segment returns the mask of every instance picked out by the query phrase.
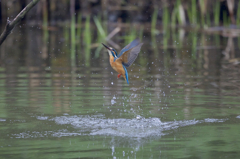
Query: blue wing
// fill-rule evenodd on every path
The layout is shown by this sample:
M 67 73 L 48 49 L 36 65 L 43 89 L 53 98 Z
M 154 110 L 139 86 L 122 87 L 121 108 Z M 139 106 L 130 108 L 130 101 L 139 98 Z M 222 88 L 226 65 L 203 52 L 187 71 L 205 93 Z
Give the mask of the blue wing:
M 117 56 L 119 57 L 125 52 L 131 49 L 139 44 L 140 44 L 140 43 L 139 39 L 136 39 L 134 40 L 129 44 L 126 46 L 121 50 L 119 55 Z
M 144 43 L 140 43 L 138 40 L 134 40 L 134 41 L 130 43 L 130 44 L 123 48 L 119 55 L 118 59 L 120 59 L 121 60 L 123 65 L 126 67 L 128 67 L 134 62 L 138 55 L 140 51 L 141 47 L 143 44 Z M 127 51 L 124 51 L 125 50 Z

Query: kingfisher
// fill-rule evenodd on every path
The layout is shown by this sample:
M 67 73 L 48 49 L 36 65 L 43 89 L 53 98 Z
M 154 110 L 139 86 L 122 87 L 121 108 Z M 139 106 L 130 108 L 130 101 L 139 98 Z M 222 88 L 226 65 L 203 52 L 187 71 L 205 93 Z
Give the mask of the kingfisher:
M 127 67 L 131 66 L 133 62 L 134 62 L 138 55 L 141 49 L 141 47 L 143 44 L 144 43 L 140 43 L 139 39 L 136 39 L 131 42 L 131 43 L 126 46 L 121 50 L 119 56 L 116 50 L 111 47 L 109 47 L 102 43 L 102 44 L 107 50 L 109 54 L 109 58 L 110 64 L 113 69 L 119 73 L 117 77 L 120 78 L 121 75 L 127 82 L 129 85 L 128 77 L 128 73 L 126 67 Z

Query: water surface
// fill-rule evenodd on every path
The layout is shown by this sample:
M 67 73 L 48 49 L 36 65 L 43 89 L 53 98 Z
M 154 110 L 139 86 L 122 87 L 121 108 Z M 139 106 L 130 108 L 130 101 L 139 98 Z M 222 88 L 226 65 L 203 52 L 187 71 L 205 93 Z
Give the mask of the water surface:
M 90 52 L 90 56 L 85 53 L 84 44 L 76 47 L 76 57 L 72 60 L 70 47 L 61 30 L 49 31 L 49 38 L 46 44 L 41 29 L 28 29 L 28 31 L 15 29 L 15 32 L 21 32 L 15 36 L 9 36 L 0 49 L 0 152 L 1 158 L 144 158 L 237 158 L 240 154 L 239 134 L 240 112 L 239 65 L 232 62 L 223 55 L 229 39 L 220 36 L 194 33 L 197 39 L 196 47 L 193 47 L 192 32 L 185 33 L 183 39 L 176 38 L 178 32 L 172 34 L 165 49 L 164 46 L 164 35 L 155 36 L 153 40 L 147 33 L 143 38 L 144 45 L 141 52 L 134 65 L 129 68 L 129 85 L 121 78 L 117 80 L 117 74 L 110 66 L 106 50 L 102 49 L 100 56 L 96 59 L 94 47 Z M 236 44 L 233 49 L 239 52 L 239 48 Z M 238 44 L 237 39 L 233 38 L 233 43 Z M 116 39 L 123 48 L 124 43 Z M 238 58 L 239 54 L 234 52 L 234 57 Z

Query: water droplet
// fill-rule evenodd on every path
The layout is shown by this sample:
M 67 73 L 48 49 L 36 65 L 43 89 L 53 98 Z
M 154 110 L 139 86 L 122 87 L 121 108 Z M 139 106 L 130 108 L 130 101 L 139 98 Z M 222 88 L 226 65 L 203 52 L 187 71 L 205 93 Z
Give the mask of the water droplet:
M 142 117 L 143 116 L 138 115 L 137 114 L 136 119 L 140 120 Z
M 111 98 L 111 103 L 112 105 L 116 103 L 115 99 L 116 99 L 115 95 L 112 100 Z

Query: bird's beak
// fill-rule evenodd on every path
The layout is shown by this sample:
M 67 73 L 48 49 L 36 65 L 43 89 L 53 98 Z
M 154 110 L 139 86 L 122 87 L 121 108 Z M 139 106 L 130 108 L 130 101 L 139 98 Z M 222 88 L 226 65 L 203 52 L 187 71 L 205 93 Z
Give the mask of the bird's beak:
M 102 43 L 103 46 L 109 50 L 110 50 L 110 48 L 104 44 Z

